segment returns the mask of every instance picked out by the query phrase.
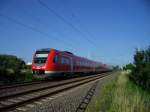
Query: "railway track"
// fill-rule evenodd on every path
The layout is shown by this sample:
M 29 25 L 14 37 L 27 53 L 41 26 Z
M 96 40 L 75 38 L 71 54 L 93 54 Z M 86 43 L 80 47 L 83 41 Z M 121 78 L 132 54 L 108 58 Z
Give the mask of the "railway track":
M 38 84 L 45 81 L 46 80 L 42 81 L 32 81 L 21 83 L 12 84 L 11 86 L 11 84 L 5 85 L 0 85 L 0 89 L 4 89 L 13 88 L 17 87 L 30 85 L 34 84 Z
M 52 95 L 57 94 L 66 90 L 68 90 L 70 89 L 84 84 L 98 79 L 103 77 L 109 75 L 109 73 L 104 73 L 102 74 L 89 76 L 77 78 L 72 79 L 68 80 L 61 81 L 56 83 L 57 82 L 53 83 L 49 84 L 51 85 L 44 86 L 37 88 L 33 88 L 33 87 L 30 89 L 25 90 L 27 91 L 19 91 L 15 93 L 6 95 L 4 96 L 0 96 L 0 111 L 6 111 L 14 109 L 19 106 L 24 104 L 31 103 L 31 102 L 45 97 L 48 96 Z M 23 86 L 25 88 L 30 86 Z M 33 86 L 37 86 L 36 84 Z
M 5 97 L 11 96 L 24 93 L 27 92 L 33 91 L 35 90 L 39 90 L 43 88 L 46 88 L 58 86 L 64 84 L 66 84 L 72 82 L 81 80 L 86 78 L 90 78 L 94 76 L 94 75 L 91 76 L 79 77 L 71 79 L 61 80 L 56 80 L 44 81 L 43 83 L 43 81 L 39 83 L 28 84 L 24 84 L 19 86 L 20 85 L 9 87 L 8 87 L 0 89 L 0 94 L 1 92 L 0 96 L 0 100 L 1 99 Z

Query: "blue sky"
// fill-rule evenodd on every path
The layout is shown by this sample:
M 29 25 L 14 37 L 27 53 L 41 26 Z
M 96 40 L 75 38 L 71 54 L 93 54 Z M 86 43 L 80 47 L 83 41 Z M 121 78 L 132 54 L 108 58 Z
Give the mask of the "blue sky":
M 123 65 L 133 61 L 133 55 L 136 48 L 145 48 L 150 45 L 150 4 L 149 0 L 41 0 L 41 2 L 38 0 L 0 0 L 0 54 L 12 54 L 17 56 L 23 58 L 26 62 L 31 61 L 33 52 L 39 48 L 55 48 L 59 50 L 67 50 L 72 52 L 77 55 L 90 58 L 91 59 L 105 63 L 116 65 Z

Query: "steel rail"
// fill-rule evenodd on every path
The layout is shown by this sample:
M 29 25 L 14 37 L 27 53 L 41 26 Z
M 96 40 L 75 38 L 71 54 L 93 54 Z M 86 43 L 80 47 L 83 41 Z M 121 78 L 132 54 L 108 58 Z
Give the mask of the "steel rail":
M 11 96 L 3 97 L 5 98 L 0 99 L 0 102 L 7 101 L 17 100 L 18 98 L 26 96 L 26 99 L 25 99 L 21 101 L 16 101 L 9 105 L 1 105 L 0 107 L 0 111 L 5 111 L 19 106 L 20 105 L 21 105 L 37 100 L 42 98 L 48 96 L 52 95 L 57 94 L 66 90 L 69 90 L 70 89 L 84 84 L 98 79 L 108 75 L 110 74 L 99 74 L 101 75 L 97 75 L 95 76 L 82 79 L 70 82 L 70 81 L 61 85 L 59 83 L 59 86 L 57 85 L 44 88 L 36 90 L 30 91 L 23 93 Z

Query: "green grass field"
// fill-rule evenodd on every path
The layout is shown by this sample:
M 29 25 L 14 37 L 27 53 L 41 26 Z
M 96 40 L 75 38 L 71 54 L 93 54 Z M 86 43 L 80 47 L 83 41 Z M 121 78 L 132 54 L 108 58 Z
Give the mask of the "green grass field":
M 136 85 L 131 81 L 128 78 L 128 74 L 125 72 L 119 72 L 117 79 L 112 81 L 111 83 L 105 85 L 101 91 L 101 95 L 96 96 L 94 102 L 90 103 L 86 111 L 87 112 L 150 112 L 150 93 L 147 92 Z

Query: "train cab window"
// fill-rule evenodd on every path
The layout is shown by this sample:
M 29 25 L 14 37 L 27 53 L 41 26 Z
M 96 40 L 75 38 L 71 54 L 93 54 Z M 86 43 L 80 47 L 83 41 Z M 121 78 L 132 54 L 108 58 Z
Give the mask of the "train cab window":
M 53 60 L 54 63 L 57 63 L 58 61 L 58 56 L 56 55 Z

